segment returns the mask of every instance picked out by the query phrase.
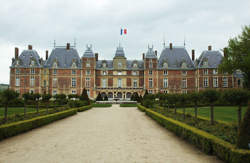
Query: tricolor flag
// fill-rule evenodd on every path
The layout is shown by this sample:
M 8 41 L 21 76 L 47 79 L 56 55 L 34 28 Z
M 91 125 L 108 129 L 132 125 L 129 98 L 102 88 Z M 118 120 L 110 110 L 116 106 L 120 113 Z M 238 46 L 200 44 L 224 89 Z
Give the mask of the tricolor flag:
M 120 35 L 127 34 L 127 29 L 126 28 L 122 29 L 121 27 Z

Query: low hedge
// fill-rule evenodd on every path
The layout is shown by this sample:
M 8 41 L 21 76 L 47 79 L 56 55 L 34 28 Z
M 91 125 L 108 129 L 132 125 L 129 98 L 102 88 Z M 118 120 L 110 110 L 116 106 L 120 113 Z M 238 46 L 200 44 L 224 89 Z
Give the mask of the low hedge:
M 227 162 L 238 163 L 243 163 L 250 162 L 250 150 L 246 150 L 238 149 L 233 145 L 225 141 L 218 138 L 217 137 L 206 132 L 190 126 L 181 122 L 168 117 L 166 117 L 159 113 L 153 111 L 142 106 L 138 104 L 138 109 L 139 109 L 146 112 L 146 114 L 163 126 L 177 135 L 187 140 L 199 148 L 203 151 L 208 154 L 213 154 L 217 156 L 219 158 Z
M 32 119 L 16 122 L 0 126 L 0 140 L 16 135 L 33 129 L 50 123 L 54 121 L 62 119 L 69 116 L 73 115 L 77 113 L 77 110 L 75 109 L 71 109 L 69 110 L 68 110 L 56 113 L 43 116 L 40 116 Z
M 79 112 L 82 112 L 88 110 L 92 108 L 92 105 L 88 105 L 86 106 L 85 106 L 77 108 L 78 113 Z

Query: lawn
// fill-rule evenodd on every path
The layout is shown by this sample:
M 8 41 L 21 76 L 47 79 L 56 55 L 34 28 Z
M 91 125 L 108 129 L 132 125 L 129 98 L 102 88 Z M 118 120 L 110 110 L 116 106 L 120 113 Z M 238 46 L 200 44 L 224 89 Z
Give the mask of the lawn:
M 214 107 L 214 114 L 215 120 L 218 120 L 228 122 L 237 122 L 237 111 L 238 107 L 230 106 L 218 106 Z M 210 107 L 200 107 L 202 108 L 198 108 L 198 115 L 204 117 L 209 118 L 210 116 Z M 186 111 L 186 113 L 192 113 L 190 114 L 194 115 L 194 108 L 187 108 Z M 242 110 L 242 117 L 243 117 L 245 112 L 246 112 L 247 107 L 243 107 Z M 178 109 L 181 111 L 182 113 L 182 109 Z
M 9 107 L 8 110 L 8 115 L 12 115 L 16 113 L 16 114 L 20 114 L 24 112 L 24 108 L 22 107 Z M 26 108 L 26 112 L 35 112 L 36 110 L 36 108 Z M 2 106 L 0 109 L 0 117 L 3 116 L 4 116 L 4 109 Z M 40 108 L 39 109 L 40 111 Z

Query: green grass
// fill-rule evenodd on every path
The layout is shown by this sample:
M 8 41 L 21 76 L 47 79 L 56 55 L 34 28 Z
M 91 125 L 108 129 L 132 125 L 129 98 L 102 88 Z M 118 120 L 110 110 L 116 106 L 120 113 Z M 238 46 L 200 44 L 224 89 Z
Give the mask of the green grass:
M 215 106 L 214 109 L 214 116 L 215 120 L 218 120 L 233 123 L 235 122 L 236 123 L 238 119 L 237 112 L 238 107 L 232 106 Z M 199 108 L 198 109 L 198 116 L 201 116 L 206 118 L 210 118 L 210 107 L 201 107 Z M 186 113 L 191 113 L 189 114 L 194 115 L 194 108 L 186 108 Z M 246 111 L 247 107 L 243 107 L 242 110 L 242 117 L 243 117 Z M 180 107 L 179 111 L 182 112 L 182 110 Z
M 111 107 L 113 105 L 111 104 L 95 104 L 97 103 L 93 104 L 92 103 L 93 107 Z
M 120 104 L 120 107 L 137 107 L 137 104 L 131 104 L 133 103 L 129 104 L 131 103 L 127 104 Z
M 24 113 L 24 108 L 22 107 L 9 107 L 8 110 L 8 115 L 19 114 Z M 29 112 L 35 112 L 36 110 L 36 108 L 26 108 L 26 112 L 28 113 Z M 4 109 L 2 106 L 0 109 L 0 117 L 3 116 L 4 116 Z M 41 108 L 38 109 L 41 110 Z

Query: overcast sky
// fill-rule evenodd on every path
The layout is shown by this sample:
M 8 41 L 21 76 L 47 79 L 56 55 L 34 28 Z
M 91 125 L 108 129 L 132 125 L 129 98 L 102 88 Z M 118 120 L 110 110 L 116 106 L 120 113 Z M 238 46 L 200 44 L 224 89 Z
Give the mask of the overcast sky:
M 234 37 L 241 33 L 242 26 L 250 24 L 250 0 L 212 0 L 208 1 L 194 0 L 108 0 L 42 0 L 38 1 L 30 0 L 0 0 L 0 52 L 1 56 L 0 63 L 0 83 L 9 83 L 9 67 L 11 64 L 11 58 L 14 57 L 14 47 L 18 47 L 20 54 L 30 43 L 36 51 L 37 50 L 41 57 L 45 58 L 45 50 L 48 49 L 51 53 L 54 39 L 57 45 L 66 45 L 67 41 L 73 44 L 75 38 L 77 45 L 77 49 L 81 58 L 87 44 L 92 44 L 94 52 L 98 52 L 101 59 L 112 59 L 119 41 L 125 49 L 125 54 L 128 59 L 142 59 L 142 53 L 147 51 L 148 44 L 153 45 L 156 50 L 160 53 L 163 47 L 162 45 L 164 37 L 167 45 L 171 42 L 175 45 L 183 47 L 184 37 L 186 41 L 186 48 L 190 54 L 192 48 L 196 50 L 196 57 L 198 57 L 203 50 L 206 50 L 208 45 L 212 45 L 213 49 L 219 50 L 226 46 L 229 38 Z M 127 28 L 127 35 L 120 36 L 120 28 Z

